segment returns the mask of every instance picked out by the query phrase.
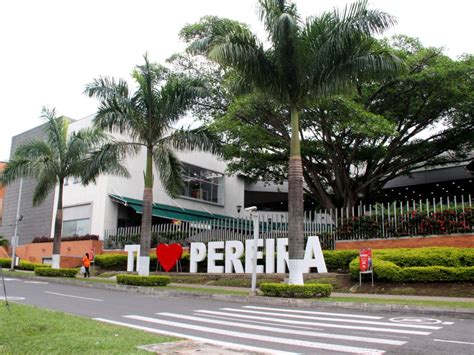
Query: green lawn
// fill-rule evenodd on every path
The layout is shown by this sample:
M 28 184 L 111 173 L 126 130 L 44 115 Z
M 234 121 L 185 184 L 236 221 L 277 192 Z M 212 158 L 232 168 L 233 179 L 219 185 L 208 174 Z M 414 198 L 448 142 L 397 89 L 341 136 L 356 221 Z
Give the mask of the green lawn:
M 10 312 L 5 306 L 4 302 L 0 302 L 0 353 L 5 354 L 132 354 L 139 353 L 144 354 L 148 353 L 135 347 L 142 345 L 176 341 L 176 338 L 155 335 L 137 330 L 102 323 L 85 318 L 16 303 L 10 303 Z
M 369 298 L 347 297 L 330 297 L 328 298 L 319 298 L 316 300 L 321 301 L 344 302 L 362 303 L 385 304 L 417 305 L 422 306 L 432 307 L 436 307 L 474 309 L 474 302 L 445 301 L 423 300 L 413 300 L 380 298 Z
M 186 291 L 187 292 L 205 293 L 220 294 L 239 295 L 243 295 L 245 296 L 249 294 L 249 292 L 237 290 L 222 289 L 214 288 L 206 288 L 205 286 L 201 287 L 178 286 L 167 286 L 165 287 L 160 287 L 164 290 Z

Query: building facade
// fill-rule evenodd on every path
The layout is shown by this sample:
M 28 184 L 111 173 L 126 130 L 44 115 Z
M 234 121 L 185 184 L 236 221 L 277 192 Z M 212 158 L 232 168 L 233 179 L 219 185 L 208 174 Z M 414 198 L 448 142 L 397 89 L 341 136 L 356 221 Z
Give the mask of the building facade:
M 130 174 L 130 178 L 106 175 L 100 176 L 94 184 L 83 186 L 79 180 L 72 178 L 65 181 L 63 196 L 63 236 L 94 234 L 102 238 L 105 230 L 126 226 L 140 225 L 141 215 L 141 205 L 144 184 L 143 177 L 147 153 L 143 150 L 133 157 L 129 157 L 123 162 Z M 175 152 L 183 163 L 185 187 L 181 195 L 174 199 L 167 195 L 161 184 L 157 170 L 155 170 L 153 224 L 168 223 L 178 220 L 189 221 L 237 216 L 237 206 L 244 206 L 244 180 L 238 177 L 225 175 L 226 163 L 210 153 L 198 151 Z M 24 217 L 19 224 L 19 243 L 24 244 L 39 236 L 52 236 L 57 202 L 57 191 L 53 192 L 39 207 L 32 207 L 32 196 L 36 184 L 34 180 L 23 180 L 20 211 Z M 4 217 L 0 230 L 0 234 L 10 239 L 13 234 L 20 183 L 19 179 L 7 187 L 4 202 Z M 12 138 L 11 153 L 22 143 L 33 138 L 42 139 L 43 130 L 40 126 Z M 70 133 L 91 126 L 93 115 L 83 119 L 71 122 L 69 126 Z

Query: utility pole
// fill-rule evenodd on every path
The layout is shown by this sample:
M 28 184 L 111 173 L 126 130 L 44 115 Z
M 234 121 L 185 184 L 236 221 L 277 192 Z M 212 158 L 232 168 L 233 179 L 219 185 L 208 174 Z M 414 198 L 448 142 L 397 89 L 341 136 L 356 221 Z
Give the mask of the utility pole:
M 20 222 L 21 218 L 20 213 L 20 209 L 22 190 L 23 182 L 23 178 L 21 178 L 20 181 L 19 191 L 16 216 L 15 225 L 14 235 L 12 239 L 12 255 L 11 266 L 11 270 L 14 271 L 16 258 L 16 246 L 18 242 L 18 223 Z
M 259 216 L 256 207 L 245 208 L 249 211 L 252 218 L 254 229 L 254 233 L 253 248 L 252 252 L 253 256 L 252 263 L 252 272 L 251 289 L 250 296 L 256 296 L 256 291 L 257 269 L 257 254 L 259 234 Z

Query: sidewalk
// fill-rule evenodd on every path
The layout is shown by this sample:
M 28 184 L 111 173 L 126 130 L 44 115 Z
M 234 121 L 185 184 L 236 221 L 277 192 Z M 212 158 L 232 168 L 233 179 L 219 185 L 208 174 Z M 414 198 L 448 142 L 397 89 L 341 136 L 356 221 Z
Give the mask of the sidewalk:
M 430 296 L 405 295 L 375 294 L 353 293 L 332 292 L 330 297 L 356 298 L 387 299 L 391 299 L 429 301 L 441 301 L 464 302 L 474 302 L 474 298 L 462 297 L 452 297 Z M 246 292 L 250 292 L 250 288 L 236 287 L 222 286 L 204 285 L 198 284 L 176 283 L 170 283 L 170 286 L 174 286 L 178 287 L 180 286 L 192 288 L 204 288 L 220 290 L 239 291 Z

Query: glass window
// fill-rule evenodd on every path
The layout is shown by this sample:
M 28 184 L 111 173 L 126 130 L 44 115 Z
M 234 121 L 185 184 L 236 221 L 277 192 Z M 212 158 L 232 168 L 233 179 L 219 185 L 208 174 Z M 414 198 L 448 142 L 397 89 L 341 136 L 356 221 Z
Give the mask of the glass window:
M 63 224 L 63 228 L 62 235 L 66 237 L 69 236 L 80 236 L 85 235 L 90 233 L 90 219 L 80 219 L 76 220 L 72 220 L 64 221 Z
M 183 172 L 184 186 L 182 196 L 205 201 L 218 204 L 224 204 L 224 191 L 223 187 L 224 181 L 224 175 L 220 173 L 184 163 L 184 174 Z

